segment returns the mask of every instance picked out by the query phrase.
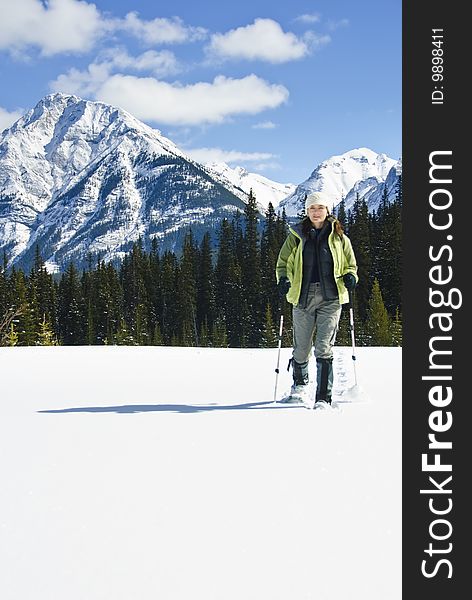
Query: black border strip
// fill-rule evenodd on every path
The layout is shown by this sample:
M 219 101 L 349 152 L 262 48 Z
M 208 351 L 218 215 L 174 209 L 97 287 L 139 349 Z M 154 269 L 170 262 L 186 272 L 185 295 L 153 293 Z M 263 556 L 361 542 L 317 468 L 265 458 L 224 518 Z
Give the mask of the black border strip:
M 466 314 L 467 295 L 465 289 L 472 268 L 465 265 L 468 237 L 466 213 L 472 200 L 466 192 L 465 177 L 472 169 L 466 165 L 468 151 L 460 146 L 462 137 L 468 146 L 471 106 L 466 106 L 466 88 L 470 74 L 470 28 L 458 2 L 435 1 L 423 2 L 403 2 L 403 203 L 404 258 L 403 297 L 404 308 L 403 365 L 403 598 L 450 599 L 467 597 L 470 587 L 466 579 L 469 552 L 466 531 L 471 518 L 465 515 L 470 501 L 465 487 L 469 478 L 467 465 L 470 449 L 466 444 L 470 400 L 465 377 L 469 361 L 469 339 L 472 328 Z

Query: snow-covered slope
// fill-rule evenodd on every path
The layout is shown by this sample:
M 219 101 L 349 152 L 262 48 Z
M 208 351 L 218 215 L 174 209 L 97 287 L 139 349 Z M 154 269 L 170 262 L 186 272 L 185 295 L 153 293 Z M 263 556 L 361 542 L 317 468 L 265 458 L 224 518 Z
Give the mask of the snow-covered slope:
M 272 404 L 277 349 L 237 349 L 99 346 L 93 347 L 34 347 L 0 348 L 0 363 L 5 373 L 0 396 L 0 529 L 0 599 L 7 600 L 398 600 L 402 597 L 401 511 L 402 507 L 401 400 L 401 348 L 357 348 L 356 376 L 370 402 L 347 405 L 338 413 Z M 335 386 L 352 380 L 351 348 L 335 348 Z M 279 378 L 280 393 L 289 383 L 290 375 L 282 367 Z M 282 348 L 281 362 L 286 365 L 292 349 Z
M 226 182 L 211 175 L 205 168 L 188 157 L 158 131 L 144 124 L 125 111 L 103 103 L 86 101 L 71 95 L 53 94 L 46 97 L 0 136 L 0 245 L 12 259 L 19 258 L 27 264 L 37 243 L 49 265 L 82 259 L 90 252 L 108 260 L 121 255 L 140 237 L 146 240 L 168 238 L 189 224 L 208 224 L 244 207 L 245 193 Z
M 369 212 L 376 210 L 379 206 L 386 190 L 386 197 L 388 202 L 392 202 L 395 198 L 397 193 L 397 188 L 399 177 L 402 173 L 402 162 L 401 159 L 393 165 L 384 181 L 379 181 L 373 178 L 356 183 L 345 198 L 345 210 L 352 208 L 358 193 L 360 199 L 365 199 Z
M 286 183 L 286 184 L 273 181 L 259 174 L 250 172 L 242 167 L 231 168 L 224 162 L 222 163 L 207 163 L 205 166 L 212 171 L 224 177 L 228 180 L 235 186 L 240 188 L 249 194 L 251 189 L 258 203 L 266 210 L 270 202 L 276 209 L 280 202 L 296 190 L 296 184 Z
M 285 208 L 287 216 L 296 216 L 304 207 L 304 201 L 305 195 L 315 191 L 323 191 L 331 198 L 333 208 L 352 192 L 355 201 L 355 193 L 354 188 L 359 191 L 361 199 L 365 195 L 384 182 L 396 161 L 383 154 L 378 154 L 367 148 L 358 148 L 339 155 L 333 156 L 319 164 L 307 180 L 300 184 L 291 195 L 280 202 L 279 209 Z M 346 203 L 346 209 L 351 208 Z
M 305 182 L 297 186 L 278 183 L 240 168 L 232 169 L 225 164 L 202 165 L 194 161 L 157 130 L 144 124 L 125 111 L 104 103 L 85 101 L 76 96 L 57 93 L 47 96 L 0 136 L 0 253 L 6 252 L 11 264 L 28 269 L 33 262 L 36 244 L 50 270 L 62 270 L 71 260 L 81 265 L 93 257 L 108 261 L 122 257 L 140 237 L 147 247 L 155 237 L 161 249 L 180 249 L 185 232 L 191 227 L 196 238 L 221 222 L 223 217 L 231 218 L 236 210 L 243 210 L 250 188 L 254 192 L 261 211 L 265 211 L 270 201 L 280 212 L 284 207 L 288 216 L 295 216 L 303 206 L 304 193 L 321 190 L 328 193 L 335 205 L 344 197 L 348 210 L 358 193 L 367 200 L 371 211 L 378 206 L 386 180 L 391 198 L 398 178 L 395 160 L 366 148 L 355 149 L 322 162 Z

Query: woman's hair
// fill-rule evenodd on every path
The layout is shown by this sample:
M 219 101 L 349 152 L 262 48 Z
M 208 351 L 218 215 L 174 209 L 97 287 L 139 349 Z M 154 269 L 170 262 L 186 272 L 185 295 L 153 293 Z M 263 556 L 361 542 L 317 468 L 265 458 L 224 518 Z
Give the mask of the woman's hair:
M 333 216 L 334 215 L 328 215 L 327 220 L 333 225 L 334 231 L 341 239 L 344 233 L 343 227 L 340 221 Z M 302 231 L 303 235 L 308 236 L 309 232 L 312 227 L 312 223 L 307 215 L 302 221 Z

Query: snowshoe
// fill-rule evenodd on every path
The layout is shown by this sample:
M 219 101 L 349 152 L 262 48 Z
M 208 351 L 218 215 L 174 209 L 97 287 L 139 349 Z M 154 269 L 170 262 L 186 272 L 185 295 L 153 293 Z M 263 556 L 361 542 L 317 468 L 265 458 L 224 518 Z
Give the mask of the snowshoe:
M 290 392 L 279 401 L 280 403 L 287 404 L 303 404 L 307 402 L 310 397 L 311 393 L 311 387 L 307 384 L 303 384 L 299 385 L 292 385 Z

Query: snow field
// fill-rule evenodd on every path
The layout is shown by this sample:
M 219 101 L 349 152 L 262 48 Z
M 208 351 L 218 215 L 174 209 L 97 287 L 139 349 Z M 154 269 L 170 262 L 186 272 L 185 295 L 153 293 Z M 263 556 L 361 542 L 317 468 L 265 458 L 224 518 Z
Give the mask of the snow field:
M 367 402 L 342 405 L 342 411 L 309 411 L 299 406 L 272 405 L 277 350 L 131 347 L 0 348 L 1 391 L 0 396 L 0 474 L 4 489 L 0 498 L 0 597 L 4 600 L 202 600 L 321 600 L 400 599 L 401 590 L 401 348 L 358 348 L 357 377 Z M 335 372 L 339 388 L 352 382 L 351 348 L 336 348 Z M 282 349 L 278 397 L 291 383 L 286 367 L 292 349 Z

